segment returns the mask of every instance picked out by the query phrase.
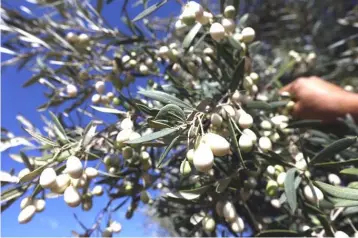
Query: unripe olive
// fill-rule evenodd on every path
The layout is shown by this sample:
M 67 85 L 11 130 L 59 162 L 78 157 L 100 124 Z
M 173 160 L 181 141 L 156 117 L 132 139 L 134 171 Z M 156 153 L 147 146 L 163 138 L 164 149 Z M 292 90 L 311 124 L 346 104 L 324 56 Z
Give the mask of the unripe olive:
M 224 12 L 224 16 L 228 18 L 234 18 L 236 13 L 236 10 L 234 6 L 230 5 L 229 5 L 225 7 Z
M 241 33 L 243 38 L 243 42 L 247 43 L 251 43 L 254 40 L 255 36 L 255 32 L 253 28 L 249 27 L 245 27 L 242 31 Z
M 108 227 L 106 228 L 102 231 L 102 232 L 101 236 L 104 237 L 112 237 L 112 232 L 110 228 Z
M 134 152 L 133 148 L 129 147 L 131 146 L 127 146 L 123 148 L 122 151 L 123 158 L 127 160 L 133 157 Z
M 253 123 L 253 119 L 251 115 L 246 113 L 242 113 L 244 114 L 241 114 L 238 122 L 240 127 L 246 129 L 246 128 L 250 128 L 251 127 Z
M 220 127 L 223 121 L 222 117 L 217 113 L 213 113 L 211 116 L 211 124 L 216 127 Z
M 276 196 L 278 189 L 278 184 L 277 182 L 273 180 L 269 180 L 267 183 L 266 188 L 266 193 L 267 195 L 272 197 L 275 196 Z
M 294 101 L 290 101 L 286 104 L 285 108 L 288 110 L 292 110 L 294 107 L 295 106 L 295 102 Z
M 224 156 L 230 153 L 230 145 L 228 141 L 223 137 L 214 133 L 208 133 L 206 134 L 205 134 L 202 140 L 209 146 L 215 156 Z
M 150 197 L 147 191 L 142 191 L 140 195 L 140 198 L 143 203 L 146 204 L 149 202 L 150 198 Z
M 35 201 L 34 199 L 33 205 L 35 206 L 36 210 L 36 212 L 41 212 L 45 209 L 46 201 L 42 199 L 36 199 Z
M 213 49 L 209 47 L 208 47 L 204 49 L 203 52 L 204 54 L 209 55 L 214 55 L 214 53 L 215 53 Z
M 76 207 L 81 203 L 81 199 L 80 195 L 76 189 L 72 186 L 68 186 L 70 187 L 67 187 L 64 193 L 64 201 L 71 207 Z
M 83 70 L 84 71 L 80 71 L 79 74 L 79 79 L 82 81 L 89 79 L 89 75 L 88 72 Z
M 214 160 L 214 156 L 212 151 L 209 145 L 205 143 L 201 142 L 198 147 L 198 148 L 195 149 L 193 159 L 193 163 L 195 167 L 198 171 L 205 172 L 207 172 L 212 168 Z
M 147 65 L 143 64 L 142 63 L 139 67 L 139 72 L 145 75 L 149 73 L 149 69 Z
M 259 75 L 257 73 L 253 72 L 251 72 L 249 76 L 251 76 L 249 77 L 253 80 L 254 84 L 255 82 L 256 84 L 259 79 Z
M 95 168 L 91 167 L 87 167 L 85 170 L 85 173 L 88 179 L 91 179 L 97 177 L 98 173 L 98 170 Z
M 81 177 L 78 179 L 76 179 L 72 178 L 71 181 L 72 185 L 77 188 L 82 188 L 86 186 L 88 182 L 87 179 L 87 175 L 83 173 Z
M 178 63 L 174 63 L 172 67 L 172 70 L 175 72 L 179 72 L 181 68 L 181 67 Z
M 145 160 L 142 160 L 141 162 L 142 170 L 145 171 L 149 170 L 152 166 L 152 161 L 149 159 Z
M 81 162 L 79 158 L 75 156 L 71 156 L 67 159 L 66 164 L 66 172 L 73 178 L 77 179 L 81 177 L 83 172 L 83 167 Z
M 39 182 L 41 186 L 41 187 L 46 188 L 52 188 L 54 185 L 55 187 L 56 179 L 57 176 L 55 170 L 52 168 L 47 168 L 43 170 L 40 176 L 40 178 Z
M 181 15 L 180 17 L 182 22 L 186 25 L 189 26 L 193 25 L 195 22 L 196 21 L 195 12 L 189 9 L 185 9 Z
M 99 196 L 103 195 L 103 187 L 99 185 L 97 185 L 92 189 L 91 194 L 93 194 L 95 196 Z
M 160 57 L 162 57 L 167 58 L 169 55 L 170 49 L 166 46 L 161 46 L 159 49 L 158 53 Z
M 244 152 L 249 152 L 251 151 L 253 147 L 253 143 L 252 138 L 248 135 L 246 134 L 242 134 L 239 139 L 238 143 L 239 143 L 240 150 L 242 150 Z
M 180 171 L 181 175 L 186 176 L 191 173 L 191 166 L 189 162 L 190 161 L 184 160 L 181 163 L 180 167 Z
M 210 34 L 213 40 L 218 41 L 222 41 L 220 40 L 224 39 L 225 35 L 225 30 L 224 26 L 219 23 L 216 22 L 212 24 L 210 28 Z
M 215 210 L 218 216 L 222 217 L 224 216 L 223 211 L 223 210 L 225 203 L 224 201 L 219 201 L 216 203 Z
M 271 140 L 267 137 L 261 137 L 259 140 L 259 146 L 262 151 L 267 152 L 267 151 L 272 150 L 272 145 Z
M 223 214 L 225 218 L 228 222 L 231 222 L 235 220 L 237 216 L 236 210 L 234 204 L 229 201 L 227 201 L 224 205 L 223 210 Z
M 93 206 L 93 202 L 91 197 L 84 199 L 84 201 L 82 201 L 82 210 L 87 211 L 91 210 L 92 206 Z
M 231 222 L 231 229 L 236 233 L 243 232 L 245 227 L 244 222 L 242 218 L 238 216 L 239 217 L 234 218 L 236 219 Z
M 78 43 L 84 46 L 88 44 L 89 44 L 90 39 L 88 35 L 84 33 L 81 33 L 78 37 Z
M 350 85 L 345 85 L 344 88 L 344 90 L 350 92 L 354 92 L 354 87 Z
M 66 87 L 66 92 L 69 97 L 75 97 L 77 96 L 78 90 L 76 86 L 72 84 L 68 84 Z
M 118 104 L 119 106 L 121 102 L 119 98 L 116 97 L 112 99 L 112 102 L 113 104 L 118 106 Z
M 208 232 L 213 232 L 215 230 L 216 224 L 214 219 L 210 217 L 205 217 L 202 221 L 203 229 Z
M 264 120 L 260 123 L 260 127 L 264 130 L 271 130 L 272 128 L 272 126 L 270 122 L 266 120 Z
M 309 185 L 306 185 L 304 188 L 304 195 L 307 200 L 312 203 L 317 203 L 315 202 L 323 200 L 324 196 L 321 190 L 315 186 L 313 186 L 313 191 Z M 315 192 L 316 198 L 314 195 Z M 313 192 L 314 189 L 314 194 Z
M 34 205 L 28 205 L 20 212 L 18 217 L 18 221 L 20 224 L 24 224 L 29 222 L 35 214 L 36 213 L 36 209 Z
M 274 166 L 270 165 L 268 167 L 267 165 L 266 171 L 269 175 L 273 176 L 275 174 L 275 170 Z
M 20 179 L 31 172 L 29 168 L 25 168 L 21 170 L 18 174 L 18 178 Z
M 193 163 L 194 153 L 194 149 L 189 149 L 186 154 L 186 157 L 190 163 Z
M 51 191 L 55 193 L 59 193 L 59 194 L 64 192 L 67 187 L 69 186 L 71 182 L 70 177 L 68 174 L 61 174 L 56 177 L 56 181 L 55 186 L 51 188 Z
M 78 37 L 76 33 L 72 32 L 68 32 L 66 35 L 66 39 L 69 43 L 73 44 L 78 42 Z

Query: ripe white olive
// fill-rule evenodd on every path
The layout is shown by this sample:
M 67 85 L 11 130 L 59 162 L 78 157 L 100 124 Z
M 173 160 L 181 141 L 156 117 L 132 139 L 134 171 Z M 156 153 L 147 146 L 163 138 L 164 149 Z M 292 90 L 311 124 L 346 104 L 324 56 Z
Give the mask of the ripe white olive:
M 20 170 L 18 174 L 18 178 L 20 179 L 31 172 L 29 168 L 25 168 L 21 170 Z
M 72 84 L 68 84 L 66 87 L 66 92 L 69 97 L 75 97 L 77 96 L 78 90 L 76 86 Z
M 81 199 L 80 195 L 77 190 L 72 186 L 70 186 L 66 188 L 64 194 L 64 201 L 71 207 L 76 207 L 81 203 Z
M 77 179 L 73 178 L 71 179 L 71 183 L 74 187 L 78 188 L 82 188 L 86 186 L 88 182 L 87 177 L 87 176 L 84 172 L 81 177 Z
M 328 179 L 329 183 L 333 184 L 334 185 L 339 185 L 341 184 L 341 180 L 339 176 L 335 174 L 332 173 L 328 175 Z
M 185 25 L 190 26 L 194 24 L 196 20 L 196 16 L 194 11 L 190 9 L 187 8 L 186 7 L 180 16 L 181 21 L 185 24 Z
M 249 77 L 253 80 L 254 84 L 255 82 L 256 84 L 259 79 L 259 75 L 255 72 L 251 72 L 249 76 L 251 76 Z
M 281 172 L 277 177 L 277 178 L 276 180 L 279 186 L 282 187 L 284 186 L 284 184 L 286 177 L 286 172 Z
M 108 227 L 106 228 L 102 231 L 102 232 L 101 236 L 104 237 L 112 237 L 112 232 L 110 228 Z
M 56 177 L 56 181 L 55 186 L 51 188 L 51 191 L 55 193 L 59 193 L 59 194 L 64 192 L 66 188 L 70 185 L 71 181 L 70 176 L 67 174 L 61 174 Z
M 234 232 L 238 233 L 244 231 L 245 226 L 244 223 L 243 219 L 241 217 L 237 216 L 231 223 L 231 228 Z
M 85 170 L 85 175 L 86 173 L 87 178 L 91 179 L 97 177 L 98 173 L 98 170 L 95 168 L 91 167 L 87 167 Z
M 22 199 L 20 203 L 20 208 L 23 209 L 29 205 L 33 204 L 32 203 L 31 197 L 26 197 Z
M 214 160 L 214 156 L 212 151 L 209 145 L 205 143 L 201 142 L 198 147 L 198 148 L 195 149 L 193 159 L 193 163 L 195 167 L 198 171 L 205 172 L 207 172 L 212 168 Z
M 18 217 L 18 221 L 20 224 L 24 224 L 29 222 L 35 214 L 36 213 L 36 209 L 34 205 L 28 205 L 20 212 Z
M 126 118 L 122 120 L 120 126 L 121 129 L 123 130 L 127 129 L 131 129 L 132 130 L 134 126 L 134 125 L 133 121 L 129 118 Z
M 184 7 L 187 12 L 188 10 L 194 13 L 196 19 L 197 18 L 198 18 L 202 16 L 204 12 L 203 8 L 200 4 L 195 1 L 190 1 L 184 6 L 186 7 Z
M 229 18 L 223 18 L 221 22 L 222 25 L 227 33 L 233 33 L 235 30 L 236 25 L 234 20 Z
M 212 24 L 209 31 L 211 36 L 213 40 L 218 41 L 222 41 L 220 40 L 224 39 L 225 35 L 225 30 L 224 26 L 219 23 L 216 22 Z
M 69 43 L 73 44 L 78 42 L 78 37 L 76 33 L 72 32 L 68 32 L 66 35 L 66 39 Z
M 56 181 L 56 177 L 57 177 L 55 170 L 52 168 L 47 168 L 43 170 L 40 176 L 40 181 L 39 179 L 40 185 L 44 188 L 51 188 L 55 185 Z
M 248 135 L 243 133 L 240 137 L 238 142 L 239 144 L 240 149 L 244 152 L 250 152 L 252 150 L 253 146 L 253 142 L 252 137 L 251 137 Z
M 266 152 L 272 149 L 272 145 L 271 140 L 267 137 L 261 137 L 259 140 L 259 146 L 262 151 Z
M 82 45 L 87 45 L 89 43 L 90 39 L 90 38 L 87 34 L 83 33 L 81 33 L 78 37 L 78 43 Z
M 225 218 L 228 222 L 231 222 L 235 220 L 237 216 L 236 210 L 234 205 L 230 201 L 226 201 L 228 202 L 225 202 L 223 209 L 223 214 Z
M 315 186 L 314 185 L 312 190 L 310 186 L 308 185 L 307 185 L 304 188 L 304 193 L 305 197 L 308 201 L 312 203 L 317 203 L 315 202 L 323 200 L 324 196 L 321 190 Z M 314 194 L 315 193 L 316 194 L 316 198 L 315 198 Z M 314 192 L 313 194 L 313 192 L 314 189 Z
M 45 209 L 46 201 L 42 199 L 36 199 L 35 201 L 34 199 L 33 205 L 35 206 L 36 210 L 36 212 L 41 212 Z
M 119 233 L 121 231 L 122 227 L 120 223 L 115 221 L 112 221 L 110 224 L 110 228 L 113 233 Z
M 213 17 L 213 16 L 210 12 L 204 11 L 202 16 L 197 17 L 196 20 L 203 25 L 207 25 L 208 24 L 212 21 Z
M 211 116 L 211 124 L 216 127 L 220 127 L 222 124 L 223 120 L 221 116 L 217 113 L 213 113 Z
M 334 233 L 334 237 L 337 238 L 349 238 L 350 236 L 344 232 L 342 231 L 337 231 Z
M 66 172 L 73 178 L 77 179 L 81 177 L 83 172 L 83 166 L 79 158 L 73 155 L 69 157 L 66 162 Z
M 249 27 L 245 27 L 242 31 L 241 33 L 243 38 L 243 42 L 247 43 L 251 43 L 254 40 L 255 36 L 255 30 L 253 28 Z
M 253 143 L 256 143 L 257 139 L 257 137 L 255 133 L 250 129 L 245 129 L 241 132 L 244 134 L 250 137 Z
M 246 128 L 250 128 L 251 127 L 253 123 L 253 119 L 251 115 L 247 113 L 242 113 L 240 116 L 240 117 L 238 122 L 240 127 L 246 129 Z
M 129 140 L 134 140 L 139 138 L 142 136 L 140 134 L 136 132 L 132 132 L 129 137 Z M 132 146 L 133 148 L 133 145 Z
M 128 141 L 130 136 L 131 135 L 133 131 L 130 129 L 127 129 L 123 130 L 118 133 L 116 138 L 116 142 L 118 146 L 122 146 L 123 144 L 123 142 Z
M 271 130 L 272 128 L 272 126 L 270 122 L 266 120 L 264 120 L 260 123 L 260 127 L 264 130 Z
M 280 203 L 279 199 L 271 199 L 270 203 L 271 203 L 272 206 L 276 208 L 280 208 L 281 207 L 281 203 Z
M 143 64 L 142 63 L 139 67 L 139 72 L 145 75 L 149 73 L 149 69 L 147 65 Z
M 230 153 L 230 143 L 223 137 L 217 134 L 213 133 L 208 133 L 206 134 L 205 134 L 202 140 L 209 146 L 215 156 L 224 156 Z
M 101 196 L 103 193 L 103 187 L 99 185 L 97 185 L 92 189 L 91 193 L 96 196 Z

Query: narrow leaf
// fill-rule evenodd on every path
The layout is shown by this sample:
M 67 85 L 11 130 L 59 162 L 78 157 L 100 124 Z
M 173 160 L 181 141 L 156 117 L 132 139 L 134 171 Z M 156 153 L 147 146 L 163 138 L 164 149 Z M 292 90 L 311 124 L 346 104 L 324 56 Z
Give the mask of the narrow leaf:
M 329 145 L 320 152 L 314 156 L 310 162 L 311 164 L 315 161 L 319 161 L 323 159 L 327 159 L 338 153 L 343 150 L 346 149 L 355 143 L 357 139 L 357 137 L 347 137 L 334 142 L 333 143 Z
M 162 1 L 151 6 L 146 9 L 135 17 L 132 21 L 135 22 L 149 15 L 160 8 L 162 6 L 166 3 L 167 3 L 168 0 L 162 0 Z
M 292 214 L 294 213 L 297 207 L 297 195 L 295 185 L 295 177 L 297 169 L 296 168 L 292 168 L 288 170 L 286 176 L 284 183 L 284 189 L 287 199 L 290 209 L 291 207 Z
M 139 144 L 145 142 L 154 140 L 160 138 L 164 137 L 178 131 L 179 129 L 179 127 L 174 127 L 176 128 L 166 128 L 162 130 L 146 135 L 141 137 L 137 139 L 126 142 L 128 144 Z
M 233 92 L 238 88 L 239 84 L 242 80 L 244 75 L 245 59 L 245 57 L 244 56 L 236 66 L 234 70 L 234 72 L 231 78 L 230 86 L 229 87 L 232 92 Z
M 358 200 L 358 190 L 356 189 L 355 189 L 344 187 L 335 186 L 318 181 L 315 181 L 316 186 L 320 188 L 323 192 L 328 194 L 334 197 L 346 199 L 351 200 Z
M 202 26 L 200 23 L 195 23 L 197 24 L 193 27 L 192 28 L 189 32 L 185 37 L 183 41 L 183 45 L 182 43 L 184 49 L 189 49 L 191 45 L 192 45 L 194 40 L 196 36 L 200 30 Z
M 225 190 L 228 186 L 230 183 L 232 179 L 233 178 L 230 177 L 222 179 L 218 181 L 217 180 L 216 187 L 216 191 L 217 193 L 221 193 L 225 191 Z
M 335 162 L 336 161 L 330 162 L 317 163 L 313 164 L 313 166 L 318 167 L 326 167 L 324 166 L 330 167 L 328 166 L 336 167 L 350 165 L 358 165 L 358 158 L 356 159 L 352 159 L 350 160 Z
M 184 111 L 178 106 L 174 104 L 169 104 L 160 109 L 160 110 L 155 118 L 155 120 L 163 118 L 164 119 L 168 118 L 168 115 L 174 115 L 179 119 L 182 121 L 186 121 L 186 119 Z
M 119 109 L 111 108 L 103 107 L 95 106 L 91 105 L 92 108 L 96 110 L 104 113 L 117 114 L 124 116 L 126 115 L 126 112 L 118 110 Z
M 180 107 L 182 107 L 188 109 L 193 109 L 191 105 L 173 96 L 166 93 L 160 91 L 148 90 L 146 91 L 139 91 L 138 93 L 145 96 L 146 97 L 162 102 L 168 104 L 174 104 Z
M 229 120 L 229 125 L 228 127 L 232 141 L 234 150 L 237 156 L 239 156 L 241 165 L 245 168 L 246 167 L 240 151 L 234 128 L 233 123 L 236 123 L 232 121 L 232 119 Z
M 56 147 L 54 146 L 58 146 L 58 144 L 54 142 L 53 142 L 49 139 L 39 134 L 28 129 L 23 128 L 25 129 L 23 130 L 25 130 L 34 138 L 40 142 L 45 144 L 50 145 Z
M 53 122 L 54 122 L 55 126 L 55 130 L 56 134 L 60 137 L 61 140 L 68 141 L 68 138 L 66 134 L 65 130 L 58 119 L 55 114 L 50 111 L 51 112 L 49 112 Z
M 161 168 L 162 163 L 164 159 L 165 159 L 167 155 L 174 146 L 176 142 L 177 142 L 180 137 L 181 136 L 178 136 L 174 138 L 171 142 L 165 149 L 163 153 L 161 155 L 159 159 L 157 164 L 157 168 Z
M 344 169 L 339 172 L 342 174 L 354 175 L 358 176 L 358 168 L 346 168 L 348 169 Z
M 21 177 L 19 182 L 21 183 L 25 183 L 26 182 L 31 181 L 35 178 L 40 175 L 40 174 L 44 169 L 48 167 L 48 164 L 46 164 L 38 168 L 33 171 L 32 171 L 28 174 L 22 177 Z

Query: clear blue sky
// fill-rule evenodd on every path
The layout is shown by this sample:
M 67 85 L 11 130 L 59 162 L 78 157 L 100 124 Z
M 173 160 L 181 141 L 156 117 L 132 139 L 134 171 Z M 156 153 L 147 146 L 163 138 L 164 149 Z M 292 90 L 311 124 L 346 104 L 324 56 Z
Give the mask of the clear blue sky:
M 1 214 L 1 236 L 71 236 L 71 230 L 82 231 L 73 216 L 74 211 L 85 225 L 89 226 L 93 224 L 96 214 L 107 203 L 107 198 L 102 197 L 100 198 L 96 197 L 94 200 L 94 205 L 91 211 L 87 212 L 83 212 L 80 208 L 69 208 L 64 202 L 62 198 L 47 200 L 46 209 L 41 214 L 37 214 L 30 223 L 23 225 L 18 224 L 17 217 L 20 211 L 19 200 L 13 206 Z M 17 73 L 16 68 L 11 68 L 2 69 L 1 76 L 1 125 L 18 135 L 25 135 L 24 131 L 20 128 L 20 123 L 15 119 L 16 115 L 20 113 L 33 122 L 36 126 L 41 127 L 42 123 L 40 117 L 40 113 L 36 112 L 36 107 L 44 103 L 46 98 L 43 96 L 44 88 L 40 85 L 34 85 L 24 90 L 21 86 L 25 81 L 31 77 L 31 73 L 27 68 Z M 157 229 L 156 227 L 148 226 L 149 218 L 144 216 L 142 212 L 137 212 L 130 221 L 124 218 L 125 210 L 120 210 L 113 218 L 123 224 L 123 229 L 119 236 L 152 236 Z M 120 14 L 122 0 L 117 0 L 103 9 L 103 13 L 112 25 L 120 28 Z M 8 152 L 1 154 L 1 169 L 6 171 L 14 167 L 17 173 L 23 167 L 9 158 Z M 179 4 L 174 0 L 170 0 L 169 3 L 155 13 L 159 16 L 175 14 L 179 14 Z M 31 5 L 22 0 L 9 0 L 4 2 L 17 8 L 22 4 Z M 142 9 L 137 8 L 128 13 L 133 19 Z M 9 59 L 9 55 L 2 55 L 2 61 Z M 10 154 L 16 152 L 16 150 L 10 150 Z M 152 0 L 150 4 L 157 1 Z

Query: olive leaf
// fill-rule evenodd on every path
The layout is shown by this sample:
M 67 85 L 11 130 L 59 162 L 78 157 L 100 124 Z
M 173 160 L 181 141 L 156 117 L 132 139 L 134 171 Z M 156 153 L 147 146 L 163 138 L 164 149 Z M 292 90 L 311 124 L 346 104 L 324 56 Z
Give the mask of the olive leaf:
M 54 142 L 53 142 L 49 139 L 41 135 L 26 128 L 23 129 L 30 134 L 30 135 L 41 143 L 42 143 L 53 146 L 54 147 L 58 146 L 58 144 Z
M 138 144 L 164 137 L 173 133 L 179 131 L 180 127 L 175 127 L 173 128 L 166 128 L 156 132 L 149 134 L 143 136 L 137 139 L 136 139 L 129 141 L 125 142 L 128 144 Z
M 189 49 L 191 45 L 192 45 L 195 38 L 198 33 L 202 27 L 203 26 L 199 23 L 195 23 L 197 24 L 193 27 L 192 28 L 189 32 L 185 37 L 183 41 L 183 48 L 185 49 Z
M 354 175 L 358 176 L 358 168 L 346 168 L 348 169 L 344 169 L 339 172 L 342 174 Z
M 179 120 L 184 122 L 186 119 L 184 111 L 178 106 L 174 104 L 168 104 L 161 108 L 160 110 L 157 115 L 156 114 L 155 120 L 160 119 L 167 119 L 168 117 L 169 116 L 174 117 Z
M 181 136 L 176 136 L 171 142 L 165 149 L 164 151 L 161 155 L 156 166 L 158 167 L 156 168 L 160 168 L 163 166 L 161 166 L 163 161 L 166 157 L 167 155 L 174 146 L 176 142 L 177 142 L 180 137 Z
M 230 183 L 232 179 L 231 177 L 227 177 L 229 178 L 225 178 L 220 180 L 216 182 L 216 191 L 217 193 L 221 193 L 225 191 L 225 190 L 228 186 Z
M 284 189 L 287 199 L 287 201 L 292 212 L 292 214 L 294 213 L 297 208 L 297 196 L 295 184 L 295 178 L 297 170 L 296 168 L 292 168 L 287 171 L 286 176 L 284 183 Z
M 244 75 L 245 61 L 245 57 L 243 57 L 236 66 L 232 75 L 230 85 L 229 87 L 232 92 L 233 92 L 238 88 L 239 84 L 243 79 Z
M 357 137 L 347 137 L 334 142 L 333 143 L 329 145 L 311 159 L 310 164 L 311 164 L 314 162 L 321 161 L 319 160 L 327 159 L 340 152 L 346 149 L 352 145 L 357 141 Z
M 150 90 L 146 91 L 139 91 L 138 94 L 140 94 L 146 97 L 162 102 L 166 104 L 174 104 L 178 106 L 186 109 L 190 109 L 194 110 L 194 108 L 189 104 L 173 96 L 166 93 L 159 91 L 155 91 Z
M 298 237 L 300 236 L 298 232 L 291 230 L 265 230 L 267 231 L 263 231 L 255 235 L 255 237 Z
M 40 175 L 43 170 L 47 168 L 50 163 L 46 164 L 32 171 L 24 176 L 20 178 L 19 182 L 22 183 L 28 182 L 33 180 L 35 178 Z
M 319 188 L 325 193 L 337 198 L 341 198 L 351 200 L 358 200 L 358 189 L 355 189 L 344 187 L 335 186 L 318 181 L 314 181 L 315 185 Z
M 125 116 L 127 113 L 123 111 L 117 110 L 119 109 L 111 108 L 103 107 L 95 106 L 91 105 L 92 108 L 100 112 L 112 114 L 119 114 L 117 115 Z
M 60 139 L 61 140 L 66 141 L 68 142 L 69 140 L 66 134 L 66 133 L 65 129 L 64 129 L 56 115 L 50 111 L 49 113 L 55 125 L 54 126 L 55 132 Z
M 162 0 L 162 1 L 155 4 L 149 7 L 137 15 L 132 21 L 133 22 L 135 22 L 146 17 L 147 16 L 151 14 L 157 10 L 162 6 L 168 2 L 168 0 Z

